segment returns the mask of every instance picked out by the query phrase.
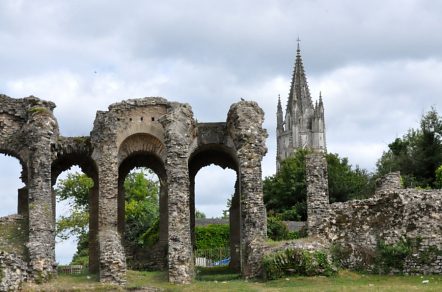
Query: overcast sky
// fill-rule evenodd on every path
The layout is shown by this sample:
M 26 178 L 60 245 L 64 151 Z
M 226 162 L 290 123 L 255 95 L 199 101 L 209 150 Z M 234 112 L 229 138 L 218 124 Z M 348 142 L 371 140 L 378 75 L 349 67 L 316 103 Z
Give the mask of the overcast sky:
M 35 1 L 1 0 L 0 5 L 0 93 L 17 98 L 34 95 L 57 103 L 56 114 L 63 136 L 90 135 L 96 110 L 106 110 L 109 104 L 123 99 L 150 96 L 163 96 L 169 100 L 190 103 L 198 121 L 225 121 L 229 106 L 241 98 L 257 101 L 266 114 L 264 127 L 269 131 L 268 153 L 263 162 L 263 176 L 275 173 L 275 113 L 278 93 L 286 103 L 296 50 L 296 39 L 300 36 L 302 56 L 312 95 L 315 100 L 321 90 L 325 105 L 328 150 L 350 159 L 350 163 L 374 171 L 376 161 L 392 140 L 418 125 L 421 115 L 433 106 L 442 113 L 442 1 L 383 0 L 361 1 L 304 0 L 196 1 Z M 212 216 L 220 216 L 228 197 L 233 193 L 234 173 L 214 167 L 201 171 L 197 178 L 197 208 Z M 0 157 L 0 216 L 14 212 L 20 168 L 16 160 Z

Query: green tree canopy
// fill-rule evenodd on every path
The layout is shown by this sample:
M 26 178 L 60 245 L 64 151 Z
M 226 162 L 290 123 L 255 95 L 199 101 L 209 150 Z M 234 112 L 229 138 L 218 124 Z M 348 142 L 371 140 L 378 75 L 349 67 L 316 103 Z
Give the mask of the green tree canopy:
M 388 145 L 389 149 L 381 157 L 377 163 L 377 176 L 381 176 L 392 171 L 400 171 L 403 178 L 405 187 L 437 187 L 436 175 L 436 171 L 442 164 L 442 119 L 434 108 L 433 108 L 421 118 L 419 129 L 411 129 L 401 138 L 396 138 L 393 142 Z
M 306 150 L 298 150 L 290 157 L 283 161 L 277 174 L 265 178 L 263 184 L 264 196 L 264 200 L 269 215 L 277 214 L 284 220 L 306 220 L 306 215 L 307 211 L 306 202 L 307 190 L 305 172 L 305 157 L 309 152 Z M 341 158 L 336 154 L 326 154 L 328 168 L 329 188 L 330 202 L 340 202 L 352 199 L 363 198 L 370 196 L 374 190 L 374 184 L 370 174 L 366 171 L 357 167 L 354 170 L 349 163 L 347 158 Z
M 125 202 L 125 218 L 126 222 L 125 237 L 125 241 L 128 246 L 134 247 L 152 244 L 158 237 L 152 232 L 158 232 L 159 204 L 159 183 L 150 170 L 138 168 L 128 174 L 124 182 Z M 89 212 L 88 208 L 89 196 L 89 192 L 93 185 L 92 179 L 81 173 L 70 173 L 65 179 L 61 179 L 56 186 L 55 190 L 58 201 L 69 199 L 72 212 L 69 216 L 63 216 L 58 219 L 56 223 L 56 234 L 59 239 L 66 239 L 72 237 L 78 237 L 77 252 L 72 262 L 83 262 L 87 257 Z

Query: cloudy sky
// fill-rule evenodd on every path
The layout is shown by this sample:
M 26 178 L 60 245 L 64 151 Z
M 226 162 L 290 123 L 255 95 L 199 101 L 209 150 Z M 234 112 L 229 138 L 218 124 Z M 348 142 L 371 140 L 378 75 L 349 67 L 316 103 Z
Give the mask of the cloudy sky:
M 275 170 L 275 117 L 277 97 L 287 98 L 296 50 L 296 39 L 300 36 L 302 56 L 314 100 L 322 90 L 325 106 L 328 150 L 349 158 L 351 163 L 373 171 L 376 161 L 394 138 L 402 135 L 411 127 L 416 127 L 422 114 L 433 106 L 442 113 L 442 2 L 433 0 L 369 1 L 293 0 L 193 1 L 81 1 L 34 1 L 2 0 L 0 4 L 0 93 L 17 98 L 33 95 L 56 102 L 55 113 L 64 136 L 89 135 L 96 110 L 106 110 L 109 104 L 123 99 L 150 96 L 163 96 L 170 100 L 190 103 L 198 121 L 224 121 L 230 105 L 241 98 L 257 101 L 266 113 L 265 127 L 269 131 L 268 153 L 263 162 L 263 175 L 272 175 Z M 197 208 L 212 216 L 220 216 L 227 199 L 233 191 L 234 173 L 213 167 L 201 170 L 197 178 Z M 18 180 L 20 169 L 17 160 L 2 156 L 0 160 L 0 216 L 14 212 L 16 205 L 15 191 L 20 184 Z

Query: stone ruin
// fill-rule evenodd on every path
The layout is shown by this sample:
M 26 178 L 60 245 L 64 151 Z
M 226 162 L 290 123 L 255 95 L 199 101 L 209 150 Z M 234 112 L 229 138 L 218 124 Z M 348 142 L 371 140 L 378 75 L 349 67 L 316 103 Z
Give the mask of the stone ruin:
M 128 100 L 110 105 L 108 111 L 98 111 L 90 135 L 86 137 L 65 137 L 60 135 L 58 124 L 53 114 L 55 104 L 32 96 L 21 99 L 15 99 L 0 94 L 0 153 L 13 156 L 19 160 L 22 166 L 21 178 L 25 185 L 18 193 L 18 214 L 0 218 L 0 290 L 15 289 L 25 278 L 38 283 L 47 281 L 56 274 L 55 251 L 55 198 L 53 187 L 59 174 L 76 164 L 95 182 L 89 197 L 89 268 L 91 273 L 97 273 L 100 281 L 124 285 L 126 281 L 126 257 L 121 238 L 124 231 L 124 198 L 123 181 L 132 168 L 142 166 L 150 168 L 158 175 L 160 182 L 160 230 L 159 241 L 150 251 L 148 257 L 154 266 L 167 269 L 170 283 L 190 283 L 195 275 L 193 252 L 195 219 L 195 176 L 202 167 L 213 164 L 234 169 L 237 174 L 236 190 L 230 207 L 231 257 L 231 266 L 247 278 L 258 276 L 262 245 L 266 237 L 266 215 L 262 192 L 261 161 L 267 150 L 265 144 L 267 133 L 262 127 L 264 112 L 255 102 L 241 101 L 232 105 L 228 113 L 226 122 L 212 123 L 200 123 L 195 120 L 191 106 L 157 97 Z M 147 256 L 145 251 L 138 256 Z
M 442 190 L 403 189 L 399 172 L 391 173 L 377 182 L 377 189 L 375 195 L 368 199 L 329 204 L 328 190 L 327 163 L 323 154 L 315 153 L 308 157 L 306 162 L 308 219 L 307 224 L 309 236 L 321 239 L 330 245 L 338 246 L 343 254 L 343 266 L 352 269 L 374 270 L 374 256 L 377 246 L 382 242 L 389 245 L 397 244 L 402 241 L 407 240 L 414 245 L 413 253 L 405 258 L 403 270 L 404 274 L 442 274 Z
M 287 241 L 282 247 L 269 247 L 266 243 L 266 215 L 262 192 L 261 161 L 267 150 L 265 146 L 266 131 L 262 127 L 264 113 L 255 102 L 241 101 L 232 105 L 227 116 L 227 121 L 219 123 L 197 123 L 190 106 L 156 97 L 130 100 L 112 104 L 107 111 L 98 111 L 90 137 L 61 137 L 53 111 L 55 104 L 32 96 L 22 99 L 14 99 L 0 94 L 0 152 L 17 158 L 22 166 L 21 178 L 26 186 L 18 190 L 18 214 L 0 218 L 0 291 L 17 289 L 22 281 L 44 282 L 56 275 L 55 252 L 55 198 L 53 187 L 59 174 L 76 164 L 95 182 L 89 197 L 89 268 L 91 273 L 97 273 L 100 281 L 124 285 L 126 280 L 126 257 L 121 238 L 124 231 L 124 199 L 123 180 L 132 168 L 140 166 L 148 167 L 158 175 L 160 182 L 160 233 L 158 243 L 147 252 L 141 251 L 135 255 L 142 262 L 150 261 L 151 266 L 167 269 L 170 283 L 191 283 L 195 273 L 193 252 L 195 220 L 195 176 L 202 167 L 214 164 L 237 171 L 237 180 L 230 210 L 230 233 L 231 267 L 239 271 L 245 278 L 258 276 L 261 272 L 261 261 L 264 254 L 282 248 L 296 247 L 311 250 L 338 245 L 345 249 L 347 255 L 344 265 L 349 268 L 372 268 L 373 254 L 380 241 L 393 245 L 404 239 L 419 241 L 418 250 L 406 259 L 404 271 L 408 273 L 442 273 L 442 190 L 401 189 L 399 173 L 393 173 L 379 181 L 377 193 L 370 199 L 330 204 L 328 194 L 327 164 L 323 153 L 314 153 L 307 158 L 306 164 L 308 217 L 307 228 L 312 241 Z

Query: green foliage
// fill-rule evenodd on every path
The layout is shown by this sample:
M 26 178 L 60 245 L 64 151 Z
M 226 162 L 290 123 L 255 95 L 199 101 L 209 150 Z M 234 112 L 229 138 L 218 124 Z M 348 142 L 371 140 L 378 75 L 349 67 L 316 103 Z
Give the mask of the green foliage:
M 29 109 L 28 112 L 32 114 L 43 114 L 50 115 L 50 110 L 44 107 L 33 107 Z
M 126 224 L 126 228 L 124 236 L 127 245 L 140 247 L 148 243 L 143 240 L 152 239 L 152 237 L 146 237 L 145 234 L 148 229 L 155 224 L 159 216 L 159 204 L 158 200 L 159 186 L 158 182 L 145 178 L 152 174 L 151 173 L 140 169 L 139 170 L 129 173 L 124 182 L 125 200 Z
M 299 150 L 292 156 L 283 161 L 279 170 L 278 173 L 273 176 L 265 178 L 263 182 L 264 201 L 269 215 L 283 212 L 290 209 L 293 209 L 301 220 L 306 220 L 306 210 L 303 208 L 305 204 L 307 191 L 305 179 L 305 157 L 309 152 L 305 150 Z
M 403 178 L 405 187 L 438 187 L 436 175 L 436 171 L 442 163 L 442 119 L 434 108 L 433 108 L 421 118 L 419 129 L 411 129 L 401 138 L 396 138 L 393 142 L 389 144 L 389 150 L 383 153 L 382 157 L 377 161 L 377 177 L 381 176 L 393 171 L 400 171 Z
M 331 258 L 325 251 L 317 251 L 311 252 L 299 249 L 287 249 L 285 250 L 265 255 L 263 259 L 263 273 L 264 279 L 269 280 L 277 279 L 287 275 L 293 275 L 314 276 L 318 275 L 329 276 L 335 274 L 337 270 L 332 263 Z
M 200 219 L 205 219 L 206 217 L 205 213 L 201 212 L 203 211 L 196 210 L 195 213 L 195 218 Z
M 328 169 L 329 189 L 330 199 L 331 203 L 336 202 L 343 202 L 354 199 L 361 199 L 366 198 L 373 194 L 375 189 L 375 181 L 367 171 L 356 166 L 354 170 L 349 163 L 347 158 L 341 158 L 336 154 L 329 154 L 326 155 Z
M 437 169 L 435 173 L 436 178 L 435 181 L 435 187 L 441 189 L 442 189 L 442 165 L 440 165 Z
M 154 223 L 147 229 L 145 233 L 143 233 L 141 237 L 142 239 L 143 245 L 149 247 L 153 246 L 154 244 L 158 242 L 159 238 L 159 233 L 160 221 L 159 217 L 157 217 Z
M 306 150 L 299 150 L 293 155 L 282 162 L 278 173 L 273 176 L 266 177 L 263 182 L 264 200 L 269 215 L 279 214 L 285 220 L 305 221 L 307 216 L 306 198 L 307 194 L 307 188 L 305 180 L 305 157 L 310 153 Z M 328 166 L 329 192 L 331 202 L 339 202 L 348 200 L 365 198 L 374 193 L 374 180 L 368 172 L 357 167 L 354 170 L 348 162 L 348 158 L 341 158 L 336 154 L 327 154 L 326 157 Z
M 377 254 L 376 265 L 379 270 L 385 272 L 389 272 L 392 268 L 398 271 L 402 271 L 403 269 L 406 257 L 411 256 L 413 249 L 410 241 L 404 239 L 395 244 L 386 244 L 385 242 L 381 241 L 378 242 L 377 250 Z
M 79 265 L 88 266 L 89 262 L 89 254 L 88 250 L 89 240 L 88 235 L 89 234 L 85 233 L 78 237 L 77 249 L 76 253 L 75 253 L 71 262 L 71 265 Z
M 229 245 L 230 235 L 230 229 L 228 224 L 210 224 L 206 226 L 199 226 L 195 227 L 195 232 L 196 250 L 205 250 L 226 247 Z
M 73 209 L 71 214 L 68 216 L 62 216 L 57 220 L 56 225 L 56 236 L 63 240 L 67 240 L 71 237 L 80 237 L 88 233 L 88 229 L 89 215 L 88 211 L 82 209 L 81 207 L 77 209 Z
M 267 224 L 267 236 L 271 239 L 275 241 L 277 241 L 289 239 L 289 231 L 286 225 L 282 221 L 275 217 L 268 217 Z
M 159 185 L 158 181 L 153 179 L 153 173 L 149 170 L 138 169 L 128 174 L 124 182 L 126 227 L 124 234 L 126 246 L 133 247 L 151 246 L 158 240 L 159 222 L 159 205 L 158 201 Z M 73 262 L 78 263 L 86 263 L 88 255 L 88 229 L 89 213 L 88 209 L 89 199 L 89 192 L 93 185 L 93 180 L 81 173 L 68 174 L 66 179 L 60 180 L 55 189 L 58 200 L 71 199 L 71 207 L 72 213 L 68 216 L 64 216 L 56 221 L 57 238 L 66 239 L 72 236 L 78 237 L 77 252 L 74 256 Z
M 75 209 L 87 210 L 89 201 L 89 190 L 94 186 L 93 180 L 86 175 L 82 173 L 69 173 L 66 179 L 60 179 L 56 186 L 55 191 L 58 201 L 69 199 L 73 200 L 71 206 Z

